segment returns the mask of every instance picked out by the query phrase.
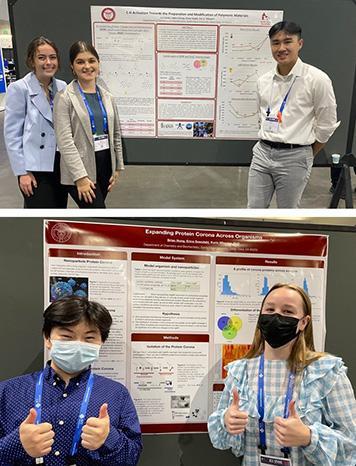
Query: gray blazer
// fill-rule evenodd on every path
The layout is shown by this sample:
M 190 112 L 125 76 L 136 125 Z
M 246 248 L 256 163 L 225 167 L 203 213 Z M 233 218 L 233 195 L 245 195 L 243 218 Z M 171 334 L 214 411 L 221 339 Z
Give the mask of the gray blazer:
M 96 182 L 96 173 L 95 154 L 93 137 L 88 113 L 78 88 L 76 81 L 72 81 L 65 90 L 57 93 L 54 103 L 54 111 L 53 118 L 58 148 L 61 154 L 61 183 L 67 185 L 74 185 L 76 180 L 87 176 L 94 182 Z M 121 136 L 117 109 L 112 95 L 102 87 L 98 85 L 107 114 L 108 118 L 109 139 L 113 174 L 115 170 L 124 170 L 122 151 Z

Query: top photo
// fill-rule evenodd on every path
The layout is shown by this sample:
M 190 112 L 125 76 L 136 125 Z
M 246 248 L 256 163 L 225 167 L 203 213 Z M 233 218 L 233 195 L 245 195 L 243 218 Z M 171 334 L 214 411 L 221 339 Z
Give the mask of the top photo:
M 241 0 L 238 5 L 230 0 L 217 3 L 195 0 L 188 2 L 159 1 L 152 2 L 122 1 L 77 1 L 0 0 L 0 209 L 353 209 L 356 199 L 356 66 L 356 0 L 273 1 L 273 6 L 262 0 Z

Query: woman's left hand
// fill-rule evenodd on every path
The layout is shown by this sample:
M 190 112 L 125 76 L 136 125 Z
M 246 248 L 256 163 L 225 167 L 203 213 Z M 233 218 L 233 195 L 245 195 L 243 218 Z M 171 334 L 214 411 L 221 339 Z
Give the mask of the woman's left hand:
M 295 401 L 291 401 L 289 405 L 289 417 L 285 419 L 281 417 L 275 417 L 274 428 L 275 436 L 277 441 L 281 446 L 288 447 L 294 447 L 309 446 L 311 439 L 311 432 L 308 426 L 305 425 L 301 420 L 296 410 L 295 405 Z
M 119 178 L 120 171 L 116 170 L 109 180 L 108 192 L 110 192 L 113 187 L 118 180 Z

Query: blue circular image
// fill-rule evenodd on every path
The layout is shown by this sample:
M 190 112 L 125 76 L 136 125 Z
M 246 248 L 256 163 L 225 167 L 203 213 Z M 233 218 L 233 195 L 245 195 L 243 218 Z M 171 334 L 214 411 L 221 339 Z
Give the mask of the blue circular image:
M 192 124 L 191 123 L 187 123 L 186 126 L 186 127 L 188 130 L 192 129 Z
M 231 319 L 227 316 L 224 316 L 220 317 L 217 323 L 219 329 L 222 330 L 226 327 L 227 327 L 230 320 Z

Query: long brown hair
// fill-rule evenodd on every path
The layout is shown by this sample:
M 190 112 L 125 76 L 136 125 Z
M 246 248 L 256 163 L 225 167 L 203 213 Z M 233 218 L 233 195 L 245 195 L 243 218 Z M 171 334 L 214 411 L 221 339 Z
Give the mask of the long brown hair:
M 299 294 L 302 299 L 303 305 L 304 316 L 310 316 L 310 319 L 303 331 L 299 333 L 293 347 L 290 355 L 287 361 L 289 369 L 295 373 L 300 372 L 308 365 L 314 361 L 325 355 L 325 353 L 315 351 L 313 335 L 312 316 L 312 305 L 309 297 L 305 291 L 300 287 L 294 284 L 280 283 L 276 283 L 269 291 L 264 298 L 261 305 L 260 314 L 261 314 L 265 300 L 272 291 L 281 288 L 285 288 L 293 290 Z M 257 325 L 256 327 L 254 337 L 251 347 L 245 356 L 245 358 L 250 359 L 260 355 L 264 352 L 264 348 L 265 340 Z

